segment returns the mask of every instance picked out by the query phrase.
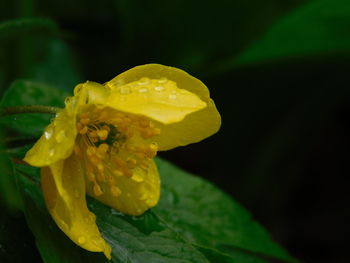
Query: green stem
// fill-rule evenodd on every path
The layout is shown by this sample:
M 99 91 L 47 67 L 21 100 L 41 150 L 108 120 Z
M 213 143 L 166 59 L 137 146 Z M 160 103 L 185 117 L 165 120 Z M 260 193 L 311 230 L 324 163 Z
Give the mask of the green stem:
M 0 117 L 17 114 L 28 113 L 37 113 L 50 114 L 54 114 L 58 113 L 61 109 L 62 108 L 48 106 L 36 105 L 30 105 L 26 106 L 21 106 L 5 107 L 1 107 L 0 110 Z

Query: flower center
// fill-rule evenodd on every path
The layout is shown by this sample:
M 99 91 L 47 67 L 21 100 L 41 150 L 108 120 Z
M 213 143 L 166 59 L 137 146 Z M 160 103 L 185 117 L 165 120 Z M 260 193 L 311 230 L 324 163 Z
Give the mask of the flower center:
M 76 155 L 83 161 L 86 177 L 88 181 L 94 184 L 93 189 L 95 196 L 101 196 L 107 186 L 112 195 L 117 197 L 121 194 L 121 190 L 117 186 L 116 179 L 121 176 L 125 176 L 137 182 L 143 181 L 143 178 L 133 172 L 138 169 L 148 170 L 148 162 L 156 155 L 158 148 L 156 143 L 146 140 L 160 134 L 160 130 L 154 127 L 153 123 L 148 119 L 144 117 L 135 115 L 125 114 L 109 108 L 100 108 L 95 106 L 90 110 L 78 116 L 77 129 L 79 133 L 76 140 L 74 151 Z

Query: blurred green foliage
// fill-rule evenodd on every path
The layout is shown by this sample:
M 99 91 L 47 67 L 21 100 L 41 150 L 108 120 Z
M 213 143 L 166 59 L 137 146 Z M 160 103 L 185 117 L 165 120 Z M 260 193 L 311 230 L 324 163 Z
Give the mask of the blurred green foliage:
M 349 128 L 343 119 L 349 112 L 350 3 L 345 0 L 274 0 L 260 1 L 256 0 L 178 1 L 105 0 L 98 2 L 90 0 L 67 1 L 22 0 L 0 2 L 0 95 L 11 86 L 37 84 L 45 89 L 58 88 L 65 94 L 81 81 L 90 80 L 105 82 L 124 70 L 136 65 L 153 62 L 180 67 L 207 83 L 223 119 L 222 131 L 203 143 L 161 154 L 188 170 L 204 176 L 235 196 L 245 205 L 285 244 L 298 256 L 306 260 L 321 262 L 344 262 L 345 250 L 343 239 L 325 230 L 322 225 L 332 222 L 336 233 L 343 232 L 339 219 L 328 218 L 329 213 L 340 219 L 344 214 L 345 192 L 342 171 L 349 155 Z M 21 132 L 15 127 L 6 127 L 6 133 L 16 136 Z M 25 134 L 37 135 L 42 128 L 35 127 Z M 12 192 L 13 183 L 9 182 L 2 193 Z M 1 158 L 3 172 L 7 170 L 6 159 Z M 21 143 L 10 141 L 9 146 L 14 147 Z M 26 136 L 25 142 L 34 141 Z M 307 238 L 301 233 L 308 231 Z M 222 254 L 222 263 L 227 259 Z M 212 251 L 206 251 L 209 258 Z M 336 254 L 331 249 L 338 249 Z M 324 246 L 322 252 L 317 251 Z

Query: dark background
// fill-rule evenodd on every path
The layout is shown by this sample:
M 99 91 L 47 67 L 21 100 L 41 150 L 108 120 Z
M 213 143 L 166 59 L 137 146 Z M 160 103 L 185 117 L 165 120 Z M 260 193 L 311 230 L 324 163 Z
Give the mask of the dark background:
M 0 82 L 1 94 L 15 79 L 22 78 L 39 80 L 69 91 L 78 83 L 88 79 L 102 83 L 133 66 L 148 63 L 158 63 L 182 68 L 203 81 L 208 87 L 222 117 L 222 126 L 219 133 L 201 143 L 159 154 L 186 170 L 210 180 L 231 195 L 248 209 L 292 255 L 305 262 L 350 263 L 347 250 L 349 209 L 348 183 L 350 152 L 349 98 L 350 88 L 350 3 L 344 0 L 284 0 L 218 0 L 214 1 L 108 0 L 95 1 L 89 0 L 63 1 L 24 0 L 20 1 L 0 1 L 0 21 L 22 17 L 37 17 L 53 20 L 53 25 L 23 29 L 14 34 L 0 33 Z M 18 231 L 23 227 L 23 244 L 30 243 L 32 237 L 27 235 L 24 225 Z

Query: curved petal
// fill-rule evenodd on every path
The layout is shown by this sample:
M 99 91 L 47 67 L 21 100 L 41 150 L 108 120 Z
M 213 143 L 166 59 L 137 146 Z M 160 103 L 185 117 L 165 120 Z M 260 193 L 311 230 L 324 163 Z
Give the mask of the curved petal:
M 101 187 L 103 194 L 99 196 L 95 196 L 93 188 L 94 184 L 90 182 L 87 186 L 87 191 L 90 196 L 115 209 L 126 214 L 133 215 L 139 215 L 141 214 L 158 203 L 160 195 L 160 179 L 156 165 L 153 160 L 148 160 L 147 165 L 149 168 L 146 170 L 140 167 L 136 167 L 131 178 L 124 176 L 117 176 L 110 171 L 109 176 L 112 176 L 115 181 L 115 186 L 119 189 L 120 195 L 116 197 L 111 192 L 110 184 L 106 182 L 99 183 Z
M 155 114 L 143 114 L 154 120 L 156 125 L 161 129 L 161 134 L 151 140 L 157 142 L 160 150 L 167 150 L 199 141 L 215 133 L 219 130 L 221 123 L 221 118 L 216 108 L 214 103 L 210 98 L 209 92 L 206 86 L 199 80 L 179 69 L 157 64 L 148 64 L 133 68 L 119 75 L 105 84 L 113 90 L 117 90 L 134 81 L 138 81 L 143 78 L 156 79 L 166 79 L 175 82 L 178 88 L 189 91 L 197 96 L 200 100 L 206 104 L 206 107 L 202 107 L 200 103 L 189 112 L 183 112 L 181 107 L 176 108 L 184 119 L 176 122 L 173 121 L 167 122 L 159 118 L 155 118 Z M 162 110 L 160 114 L 166 116 L 167 112 Z
M 74 96 L 77 100 L 76 104 L 77 104 L 78 111 L 84 110 L 83 106 L 89 104 L 104 105 L 110 92 L 110 90 L 104 86 L 98 83 L 90 81 L 87 81 L 87 82 L 79 84 L 74 88 Z
M 95 215 L 89 211 L 86 204 L 85 191 L 85 179 L 79 161 L 72 155 L 68 158 L 57 162 L 48 167 L 43 167 L 41 174 L 41 183 L 45 199 L 49 212 L 59 227 L 71 240 L 84 249 L 95 252 L 104 252 L 107 258 L 111 259 L 111 248 L 102 237 L 95 222 Z
M 118 110 L 138 115 L 142 115 L 165 124 L 168 124 L 181 121 L 187 115 L 202 109 L 206 107 L 206 103 L 199 98 L 196 94 L 192 93 L 187 90 L 178 88 L 176 82 L 171 80 L 159 79 L 141 78 L 141 79 L 113 89 L 112 85 L 110 96 L 106 102 L 106 105 Z M 107 82 L 107 87 L 109 86 Z
M 161 123 L 155 123 L 156 127 L 158 127 L 161 131 L 160 135 L 153 137 L 150 141 L 158 143 L 158 151 L 164 151 L 175 148 L 180 146 L 184 146 L 189 144 L 198 142 L 216 133 L 219 129 L 221 125 L 221 118 L 213 102 L 210 102 L 206 108 L 204 109 L 186 116 L 184 120 L 180 122 L 173 123 L 169 125 L 165 125 Z
M 76 117 L 74 112 L 71 112 L 69 108 L 65 108 L 65 109 L 58 113 L 52 123 L 46 127 L 44 133 L 41 137 L 36 143 L 26 154 L 24 160 L 31 165 L 39 167 L 48 166 L 60 160 L 67 158 L 72 152 L 77 132 L 76 129 Z

